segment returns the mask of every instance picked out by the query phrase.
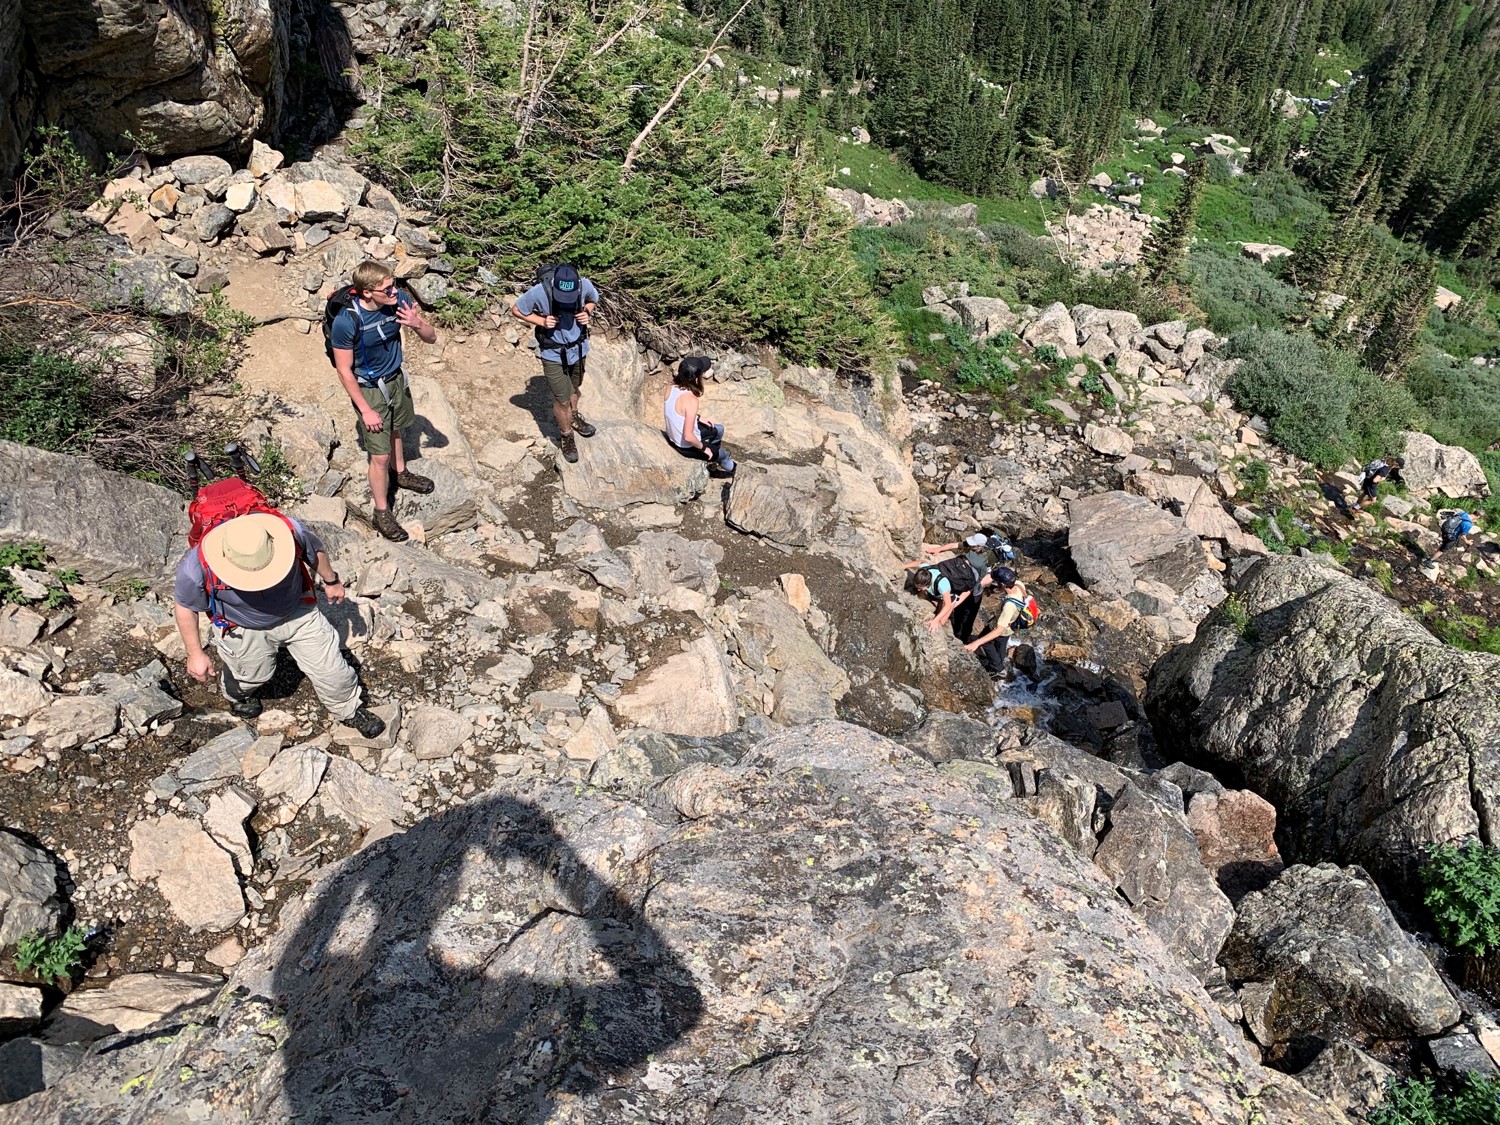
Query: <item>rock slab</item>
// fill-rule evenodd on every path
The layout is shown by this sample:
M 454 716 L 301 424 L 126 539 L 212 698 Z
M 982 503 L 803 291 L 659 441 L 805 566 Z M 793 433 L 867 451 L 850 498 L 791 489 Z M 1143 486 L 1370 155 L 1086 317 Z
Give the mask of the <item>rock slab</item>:
M 42 542 L 58 566 L 77 568 L 87 582 L 104 582 L 120 577 L 159 581 L 180 554 L 186 530 L 183 498 L 165 488 L 97 467 L 91 460 L 0 441 L 0 543 Z
M 398 1089 L 402 1116 L 415 1121 L 509 1120 L 518 1122 L 723 1121 L 913 1120 L 1043 1122 L 1078 1120 L 1080 1067 L 1084 1068 L 1090 1119 L 1136 1125 L 1182 1120 L 1341 1125 L 1343 1114 L 1247 1058 L 1241 1039 L 1087 861 L 1059 848 L 1050 831 L 887 741 L 855 727 L 825 722 L 787 732 L 755 747 L 740 766 L 693 767 L 663 789 L 674 813 L 661 817 L 586 787 L 535 782 L 473 801 L 366 848 L 320 876 L 270 944 L 238 965 L 213 1026 L 167 1040 L 114 1043 L 25 1107 L 32 1120 L 108 1120 L 126 1106 L 141 1120 L 173 1120 L 204 1104 L 227 1118 L 351 1121 L 386 1115 Z M 147 1069 L 173 1080 L 126 1085 Z
M 1423 846 L 1500 835 L 1500 657 L 1447 647 L 1390 601 L 1352 577 L 1305 559 L 1280 557 L 1259 561 L 1238 580 L 1235 594 L 1250 617 L 1244 632 L 1217 616 L 1206 620 L 1191 643 L 1169 652 L 1152 671 L 1146 702 L 1166 751 L 1238 773 L 1278 810 L 1284 858 L 1289 862 L 1359 864 L 1387 884 L 1416 893 L 1416 864 Z
M 233 860 L 195 821 L 169 814 L 141 821 L 130 829 L 131 852 L 128 873 L 137 883 L 153 878 L 174 915 L 192 930 L 222 931 L 238 923 L 246 910 Z

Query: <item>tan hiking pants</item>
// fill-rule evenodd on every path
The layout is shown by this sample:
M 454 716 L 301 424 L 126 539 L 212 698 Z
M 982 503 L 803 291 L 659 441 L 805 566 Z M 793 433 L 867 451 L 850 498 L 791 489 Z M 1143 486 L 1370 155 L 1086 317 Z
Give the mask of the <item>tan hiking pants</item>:
M 223 659 L 226 674 L 222 682 L 227 698 L 244 697 L 273 678 L 278 650 L 285 647 L 312 685 L 320 701 L 336 720 L 349 719 L 362 703 L 362 692 L 354 669 L 342 655 L 337 630 L 317 608 L 309 605 L 305 610 L 269 629 L 249 629 L 215 630 L 211 640 Z

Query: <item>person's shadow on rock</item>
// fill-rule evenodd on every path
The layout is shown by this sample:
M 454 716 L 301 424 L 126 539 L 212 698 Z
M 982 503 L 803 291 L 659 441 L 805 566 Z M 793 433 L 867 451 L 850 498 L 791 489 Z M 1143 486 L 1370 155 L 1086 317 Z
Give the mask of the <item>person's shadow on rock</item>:
M 554 398 L 550 387 L 544 375 L 537 373 L 529 379 L 525 389 L 509 399 L 511 404 L 528 410 L 534 417 L 539 433 L 544 437 L 550 439 L 556 435 L 557 424 L 553 410 Z
M 541 1125 L 557 1103 L 617 1085 L 626 1098 L 629 1073 L 698 1024 L 703 1000 L 689 970 L 621 891 L 599 879 L 558 833 L 548 813 L 510 796 L 490 796 L 373 844 L 343 872 L 311 893 L 274 976 L 275 999 L 285 1007 L 288 1028 L 281 1059 L 284 1098 L 259 1110 L 298 1123 L 400 1122 Z M 633 893 L 643 903 L 650 887 L 642 884 Z

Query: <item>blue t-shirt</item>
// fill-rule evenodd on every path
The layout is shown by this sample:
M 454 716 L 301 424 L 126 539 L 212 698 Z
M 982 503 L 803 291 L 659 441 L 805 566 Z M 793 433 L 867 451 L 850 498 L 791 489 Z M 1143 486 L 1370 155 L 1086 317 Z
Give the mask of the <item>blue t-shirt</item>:
M 237 625 L 252 629 L 268 629 L 288 619 L 302 609 L 305 591 L 302 567 L 294 565 L 286 578 L 268 590 L 250 593 L 226 589 L 216 592 L 220 614 Z M 176 570 L 174 586 L 174 601 L 184 608 L 198 612 L 209 612 L 206 578 L 197 547 L 192 547 L 181 559 Z M 299 521 L 290 518 L 291 528 L 309 566 L 314 566 L 317 552 L 325 550 L 322 540 Z
M 403 366 L 401 327 L 395 316 L 397 309 L 414 305 L 413 299 L 407 293 L 398 291 L 396 305 L 381 307 L 374 311 L 365 310 L 357 301 L 335 318 L 330 331 L 332 348 L 352 350 L 355 375 L 362 381 L 371 385 L 394 374 Z
M 535 328 L 540 359 L 560 363 L 564 362 L 564 350 L 568 351 L 567 362 L 574 362 L 588 354 L 589 348 L 583 325 L 579 325 L 571 312 L 558 314 L 558 326 L 553 329 Z M 522 315 L 554 315 L 550 306 L 550 295 L 545 286 L 537 284 L 516 300 L 515 309 Z M 580 278 L 580 306 L 600 301 L 600 294 L 589 278 Z

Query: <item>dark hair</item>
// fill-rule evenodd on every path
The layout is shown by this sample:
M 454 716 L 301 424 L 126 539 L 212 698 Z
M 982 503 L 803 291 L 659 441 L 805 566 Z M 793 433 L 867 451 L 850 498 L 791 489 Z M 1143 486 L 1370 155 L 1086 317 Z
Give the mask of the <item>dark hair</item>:
M 1009 588 L 1015 585 L 1017 581 L 1017 576 L 1013 569 L 1002 566 L 997 566 L 990 573 L 993 583 L 1001 588 Z
M 704 394 L 703 377 L 712 368 L 712 360 L 704 356 L 688 356 L 681 360 L 673 377 L 674 385 L 688 389 L 700 397 Z

